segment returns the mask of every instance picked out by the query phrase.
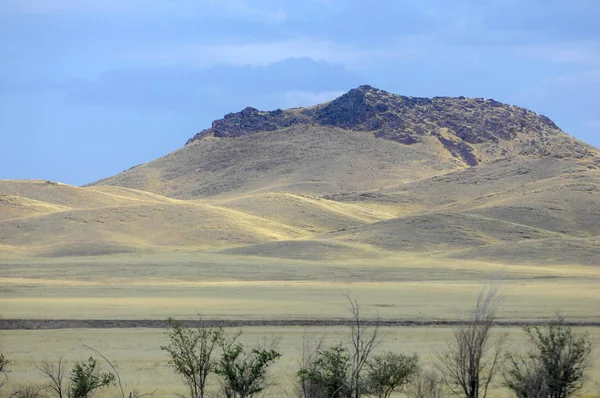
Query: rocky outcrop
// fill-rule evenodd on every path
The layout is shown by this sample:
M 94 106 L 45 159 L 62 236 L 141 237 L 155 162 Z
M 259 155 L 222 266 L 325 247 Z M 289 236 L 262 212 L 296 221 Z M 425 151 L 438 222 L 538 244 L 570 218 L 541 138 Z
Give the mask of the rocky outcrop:
M 214 121 L 211 128 L 196 134 L 188 143 L 209 135 L 232 138 L 263 131 L 271 131 L 299 124 L 336 127 L 341 129 L 370 132 L 376 137 L 408 145 L 413 145 L 423 141 L 424 137 L 435 137 L 448 152 L 468 165 L 473 166 L 480 163 L 473 146 L 519 140 L 523 154 L 543 154 L 547 147 L 536 147 L 552 137 L 565 135 L 550 119 L 526 109 L 501 103 L 492 99 L 456 97 L 417 98 L 397 95 L 368 86 L 360 86 L 328 103 L 305 109 L 300 108 L 265 112 L 249 107 L 237 113 L 230 113 L 222 119 Z M 582 148 L 575 148 L 578 156 L 585 152 Z M 559 156 L 564 157 L 565 151 L 563 147 Z

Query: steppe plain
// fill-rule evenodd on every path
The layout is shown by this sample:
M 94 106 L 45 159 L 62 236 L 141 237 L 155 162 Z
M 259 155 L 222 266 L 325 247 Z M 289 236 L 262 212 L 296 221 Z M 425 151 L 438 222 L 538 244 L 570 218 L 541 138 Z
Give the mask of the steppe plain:
M 63 356 L 71 361 L 90 355 L 80 344 L 90 344 L 115 361 L 129 387 L 171 396 L 182 390 L 159 347 L 166 342 L 165 318 L 222 322 L 233 331 L 243 327 L 248 345 L 263 337 L 279 337 L 283 360 L 273 369 L 280 386 L 270 391 L 274 397 L 290 392 L 293 369 L 304 335 L 343 340 L 347 329 L 340 325 L 349 315 L 345 293 L 357 298 L 366 317 L 404 325 L 386 328 L 386 347 L 419 354 L 430 364 L 452 334 L 452 322 L 461 320 L 473 304 L 482 281 L 502 278 L 504 298 L 498 315 L 501 331 L 508 331 L 514 348 L 524 347 L 523 324 L 548 321 L 558 311 L 588 333 L 597 348 L 600 342 L 600 151 L 563 133 L 552 122 L 529 111 L 488 100 L 457 98 L 413 99 L 362 86 L 329 103 L 306 109 L 262 112 L 250 108 L 216 122 L 172 154 L 82 188 L 49 181 L 0 181 L 0 343 L 14 364 L 9 383 L 40 380 L 32 363 Z M 600 364 L 596 358 L 587 393 L 591 395 L 600 379 Z M 116 390 L 106 390 L 99 397 L 116 396 Z

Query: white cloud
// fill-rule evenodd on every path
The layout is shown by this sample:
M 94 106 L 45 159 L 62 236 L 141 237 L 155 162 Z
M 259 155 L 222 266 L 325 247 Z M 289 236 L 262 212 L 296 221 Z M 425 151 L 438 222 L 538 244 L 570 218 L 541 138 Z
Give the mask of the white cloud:
M 583 118 L 587 115 L 600 113 L 600 69 L 592 69 L 544 80 L 523 89 L 517 95 L 517 101 L 530 108 L 550 109 L 559 108 L 564 112 L 578 114 Z
M 215 6 L 224 8 L 238 14 L 263 20 L 267 20 L 271 22 L 284 22 L 286 19 L 286 14 L 282 7 L 278 6 L 273 9 L 268 9 L 262 8 L 252 5 L 250 1 L 246 0 L 208 0 L 208 3 Z
M 553 44 L 533 46 L 515 46 L 514 51 L 520 56 L 536 58 L 546 61 L 561 63 L 577 64 L 591 66 L 600 66 L 600 41 L 575 41 L 571 42 L 565 42 Z
M 124 56 L 126 61 L 140 62 L 144 64 L 167 66 L 207 67 L 215 65 L 266 66 L 290 58 L 307 58 L 318 61 L 343 64 L 347 67 L 358 67 L 363 63 L 380 54 L 380 50 L 362 49 L 357 49 L 338 44 L 331 41 L 301 37 L 288 40 L 265 42 L 248 42 L 244 43 L 230 42 L 203 44 L 192 44 L 156 49 L 146 52 L 131 53 Z
M 327 91 L 319 92 L 297 91 L 289 91 L 284 94 L 284 103 L 285 107 L 303 107 L 310 106 L 327 102 L 332 100 L 344 94 L 346 91 Z
M 6 12 L 33 14 L 60 14 L 70 12 L 78 12 L 87 11 L 91 12 L 102 11 L 119 12 L 132 11 L 138 9 L 152 8 L 158 5 L 165 5 L 164 0 L 66 0 L 6 0 L 7 4 L 2 7 L 1 11 Z
M 0 13 L 35 14 L 58 14 L 86 12 L 128 13 L 143 14 L 161 14 L 183 15 L 187 16 L 212 14 L 216 12 L 221 13 L 225 10 L 230 12 L 234 16 L 255 19 L 267 22 L 283 22 L 286 18 L 286 14 L 281 6 L 266 8 L 254 6 L 250 0 L 180 0 L 176 1 L 164 0 L 1 0 L 6 2 L 0 9 Z

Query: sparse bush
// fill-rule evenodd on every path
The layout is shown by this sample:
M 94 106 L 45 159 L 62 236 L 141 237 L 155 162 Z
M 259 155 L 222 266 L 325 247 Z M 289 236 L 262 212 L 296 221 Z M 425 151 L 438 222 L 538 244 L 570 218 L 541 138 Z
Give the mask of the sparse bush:
M 456 328 L 453 341 L 449 343 L 447 351 L 440 355 L 437 367 L 442 373 L 444 382 L 455 395 L 467 398 L 485 398 L 493 378 L 502 365 L 503 337 L 493 341 L 490 336 L 490 331 L 494 325 L 495 313 L 500 301 L 499 291 L 500 283 L 485 283 L 481 290 L 475 306 L 465 324 Z
M 438 374 L 432 370 L 418 373 L 414 379 L 409 384 L 406 390 L 406 395 L 410 398 L 440 398 L 443 396 L 442 381 Z
M 305 335 L 303 341 L 303 345 L 299 361 L 299 370 L 296 374 L 298 383 L 296 387 L 296 396 L 303 398 L 321 398 L 320 390 L 319 386 L 315 386 L 308 378 L 304 377 L 309 371 L 314 368 L 323 344 L 323 339 L 317 340 L 308 340 Z
M 36 364 L 36 368 L 38 369 L 40 373 L 48 379 L 48 388 L 56 397 L 60 398 L 64 398 L 65 391 L 67 391 L 68 391 L 68 388 L 65 390 L 64 386 L 64 382 L 65 374 L 66 370 L 64 364 L 62 356 L 58 361 L 56 366 L 55 366 L 47 361 L 43 361 L 40 365 Z
M 47 387 L 43 385 L 29 384 L 24 384 L 15 388 L 9 397 L 10 398 L 46 398 L 49 396 L 47 392 Z
M 387 353 L 376 356 L 367 363 L 366 395 L 381 398 L 389 398 L 393 392 L 402 390 L 414 377 L 419 371 L 417 355 L 409 356 L 387 352 Z
M 352 315 L 351 334 L 351 370 L 350 379 L 351 397 L 358 398 L 362 395 L 364 388 L 364 381 L 362 376 L 362 372 L 369 360 L 370 356 L 375 348 L 380 344 L 381 340 L 379 337 L 379 322 L 377 321 L 373 327 L 368 326 L 365 321 L 361 318 L 360 311 L 360 307 L 358 301 L 347 295 L 346 296 L 350 304 L 350 310 Z
M 297 373 L 302 388 L 303 398 L 348 398 L 352 396 L 351 391 L 351 369 L 350 354 L 346 348 L 339 344 L 317 352 L 315 358 Z
M 215 372 L 221 379 L 223 395 L 227 398 L 243 398 L 252 397 L 264 391 L 267 387 L 267 368 L 282 355 L 273 348 L 257 348 L 253 349 L 249 352 L 245 351 L 243 344 L 237 341 L 239 334 L 231 339 L 222 339 L 221 344 L 222 352 L 221 357 L 215 368 Z
M 115 383 L 115 374 L 108 372 L 102 372 L 100 366 L 94 358 L 90 356 L 87 362 L 77 362 L 74 366 L 69 377 L 71 382 L 68 389 L 68 398 L 89 398 L 94 391 L 105 387 Z
M 36 366 L 40 373 L 48 379 L 46 389 L 50 394 L 60 398 L 87 398 L 91 397 L 94 391 L 105 387 L 115 383 L 115 375 L 109 372 L 102 372 L 100 367 L 96 360 L 90 356 L 87 362 L 76 362 L 68 377 L 69 383 L 65 386 L 64 381 L 66 374 L 66 369 L 62 358 L 59 359 L 56 366 L 46 361 Z
M 207 381 L 208 376 L 215 370 L 215 363 L 212 357 L 214 349 L 223 342 L 224 334 L 222 329 L 215 329 L 207 328 L 202 326 L 196 329 L 182 327 L 180 323 L 171 318 L 168 321 L 172 328 L 169 333 L 170 344 L 166 346 L 161 346 L 161 350 L 167 351 L 170 356 L 169 364 L 178 374 L 182 376 L 188 386 L 189 390 L 190 398 L 204 398 L 206 393 Z
M 10 362 L 5 356 L 6 355 L 2 352 L 3 348 L 0 344 L 0 389 L 1 389 L 8 379 L 8 377 Z M 2 318 L 2 316 L 0 316 L 0 321 Z
M 518 398 L 536 398 L 540 397 L 557 398 L 565 398 L 573 396 L 582 389 L 585 373 L 591 364 L 592 347 L 587 334 L 577 336 L 573 333 L 571 327 L 565 324 L 563 318 L 559 316 L 547 328 L 535 327 L 525 327 L 524 329 L 534 347 L 532 352 L 524 356 L 508 355 L 509 365 L 504 375 L 505 380 L 504 385 Z
M 416 373 L 418 369 L 418 359 L 416 355 L 411 357 L 401 354 L 386 352 L 371 358 L 374 351 L 381 341 L 379 334 L 379 324 L 378 320 L 372 326 L 362 319 L 358 302 L 346 295 L 350 305 L 351 319 L 349 348 L 341 343 L 325 349 L 321 348 L 321 343 L 311 350 L 305 345 L 299 371 L 297 373 L 299 395 L 303 398 L 358 398 L 365 395 L 387 398 L 395 391 L 400 390 Z
M 6 382 L 8 378 L 9 369 L 8 368 L 10 364 L 10 362 L 1 351 L 0 354 L 0 387 L 1 389 Z

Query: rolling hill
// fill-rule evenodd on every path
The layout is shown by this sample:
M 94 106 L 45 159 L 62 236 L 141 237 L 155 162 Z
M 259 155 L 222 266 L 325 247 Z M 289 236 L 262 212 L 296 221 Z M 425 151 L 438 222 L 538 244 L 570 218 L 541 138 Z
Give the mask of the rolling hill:
M 596 264 L 600 254 L 600 151 L 564 133 L 548 118 L 525 109 L 489 100 L 459 97 L 414 98 L 397 95 L 363 85 L 324 105 L 266 112 L 250 108 L 227 115 L 190 139 L 182 148 L 159 159 L 81 188 L 47 181 L 0 181 L 0 253 L 4 256 L 28 257 L 69 256 L 182 250 L 215 252 L 224 255 L 276 257 L 306 260 L 364 259 L 401 256 L 407 252 L 439 257 L 517 263 L 566 264 Z

